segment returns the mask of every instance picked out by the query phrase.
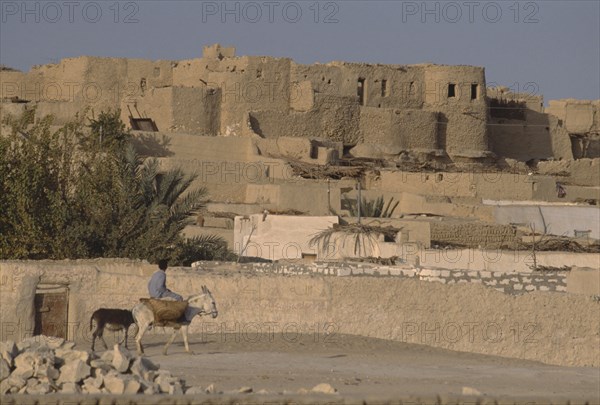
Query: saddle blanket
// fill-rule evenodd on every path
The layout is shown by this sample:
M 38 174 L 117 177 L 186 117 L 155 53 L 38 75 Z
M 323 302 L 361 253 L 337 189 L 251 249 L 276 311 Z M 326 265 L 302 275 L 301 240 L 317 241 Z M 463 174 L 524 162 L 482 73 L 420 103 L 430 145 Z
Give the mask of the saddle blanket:
M 185 315 L 185 311 L 188 306 L 188 301 L 173 301 L 150 298 L 141 298 L 140 301 L 151 309 L 154 314 L 154 322 L 155 326 L 173 326 L 173 323 L 186 322 Z

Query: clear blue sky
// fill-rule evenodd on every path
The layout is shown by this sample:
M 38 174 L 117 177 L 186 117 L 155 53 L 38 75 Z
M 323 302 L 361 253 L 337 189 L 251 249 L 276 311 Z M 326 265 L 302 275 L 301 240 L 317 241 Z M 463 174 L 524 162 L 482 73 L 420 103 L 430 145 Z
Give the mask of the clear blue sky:
M 399 64 L 432 63 L 477 65 L 486 67 L 488 84 L 496 83 L 513 89 L 544 95 L 545 100 L 563 98 L 600 99 L 600 1 L 362 1 L 281 1 L 269 0 L 247 1 L 67 1 L 18 1 L 0 0 L 2 13 L 0 21 L 0 63 L 26 71 L 33 65 L 55 62 L 62 58 L 87 55 L 176 60 L 199 57 L 203 46 L 214 43 L 237 46 L 237 55 L 265 55 L 291 58 L 301 63 L 327 62 L 336 60 Z

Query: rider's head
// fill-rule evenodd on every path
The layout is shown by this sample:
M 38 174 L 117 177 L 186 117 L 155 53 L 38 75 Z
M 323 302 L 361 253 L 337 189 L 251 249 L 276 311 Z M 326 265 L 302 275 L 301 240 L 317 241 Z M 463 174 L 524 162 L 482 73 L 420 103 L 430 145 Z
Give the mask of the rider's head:
M 160 270 L 166 271 L 166 270 L 168 266 L 168 259 L 162 259 L 158 261 L 158 266 Z

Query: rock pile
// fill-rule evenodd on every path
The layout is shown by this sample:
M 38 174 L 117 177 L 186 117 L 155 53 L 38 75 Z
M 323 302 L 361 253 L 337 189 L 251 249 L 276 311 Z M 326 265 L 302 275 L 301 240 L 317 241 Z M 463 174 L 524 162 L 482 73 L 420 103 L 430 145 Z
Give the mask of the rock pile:
M 43 336 L 34 336 L 16 344 L 12 341 L 0 342 L 0 395 L 20 393 L 33 394 L 43 394 L 55 392 L 68 393 L 157 394 L 161 393 L 174 394 L 183 394 L 183 385 L 181 381 L 146 358 L 133 356 L 126 350 L 115 345 L 114 350 L 105 352 L 100 356 L 88 351 L 74 349 L 74 343 L 63 339 Z

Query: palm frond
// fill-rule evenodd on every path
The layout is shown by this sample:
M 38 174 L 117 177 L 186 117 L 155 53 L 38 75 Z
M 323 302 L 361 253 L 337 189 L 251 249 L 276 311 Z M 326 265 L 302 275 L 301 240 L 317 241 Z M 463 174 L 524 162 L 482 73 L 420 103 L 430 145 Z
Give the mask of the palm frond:
M 381 235 L 388 238 L 394 239 L 400 229 L 390 227 L 382 227 L 360 224 L 334 224 L 332 228 L 329 228 L 315 234 L 309 241 L 309 246 L 316 246 L 322 249 L 326 249 L 331 243 L 334 237 L 341 237 L 344 242 L 349 238 L 354 241 L 354 253 L 360 255 L 365 248 L 364 241 L 368 242 L 371 249 Z

